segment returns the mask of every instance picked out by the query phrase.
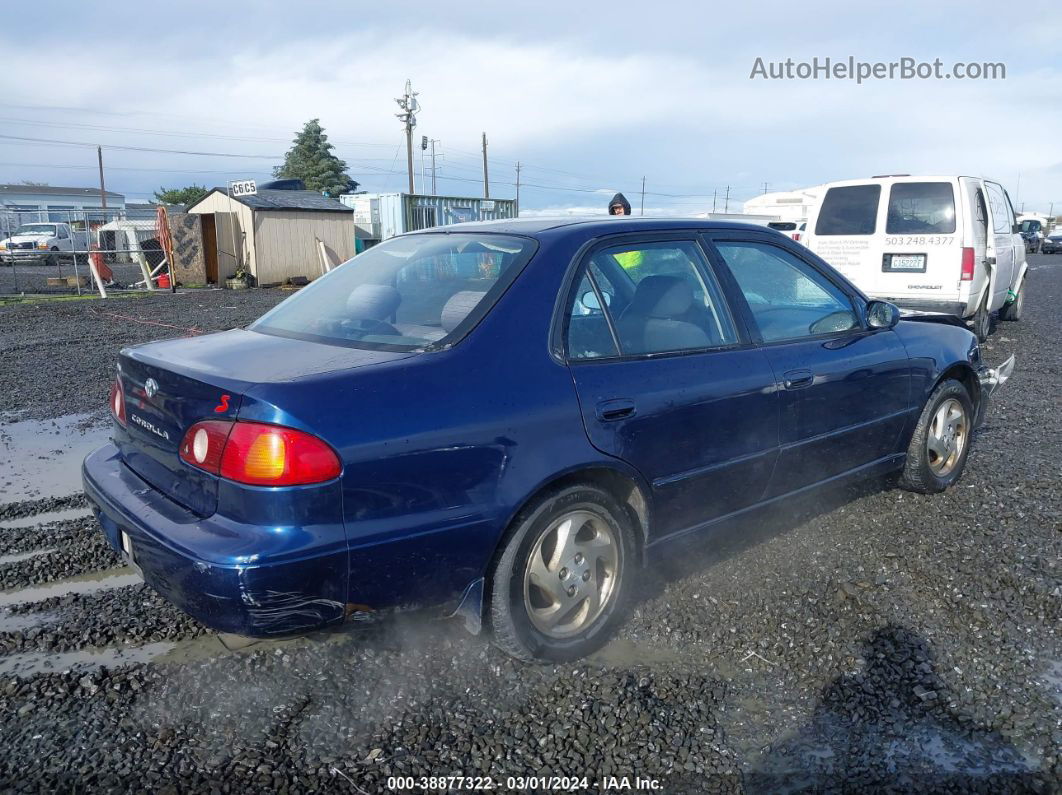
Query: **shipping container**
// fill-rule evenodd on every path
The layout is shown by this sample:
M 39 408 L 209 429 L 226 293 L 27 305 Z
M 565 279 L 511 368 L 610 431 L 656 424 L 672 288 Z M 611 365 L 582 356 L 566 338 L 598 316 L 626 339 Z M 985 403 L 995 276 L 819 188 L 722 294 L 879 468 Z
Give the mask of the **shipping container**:
M 354 218 L 359 249 L 407 232 L 471 221 L 506 219 L 516 217 L 515 201 L 510 199 L 487 199 L 476 197 L 439 196 L 402 193 L 359 193 L 340 195 L 339 200 L 354 210 Z

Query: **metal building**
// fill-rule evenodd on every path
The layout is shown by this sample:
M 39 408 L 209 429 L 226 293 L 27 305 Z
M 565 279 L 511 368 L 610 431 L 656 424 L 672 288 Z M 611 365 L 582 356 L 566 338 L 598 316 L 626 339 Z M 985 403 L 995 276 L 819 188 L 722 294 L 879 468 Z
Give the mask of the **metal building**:
M 186 212 L 203 216 L 203 241 L 208 281 L 215 282 L 232 277 L 241 264 L 260 285 L 281 283 L 292 277 L 301 276 L 312 279 L 321 274 L 318 240 L 323 243 L 337 262 L 345 261 L 355 254 L 354 211 L 340 202 L 313 191 L 261 189 L 252 196 L 230 197 L 223 188 L 215 188 L 204 197 L 188 206 Z
M 506 219 L 516 216 L 515 201 L 510 199 L 492 199 L 400 193 L 358 193 L 341 195 L 339 199 L 345 205 L 353 209 L 359 250 L 394 236 L 411 231 L 471 221 Z

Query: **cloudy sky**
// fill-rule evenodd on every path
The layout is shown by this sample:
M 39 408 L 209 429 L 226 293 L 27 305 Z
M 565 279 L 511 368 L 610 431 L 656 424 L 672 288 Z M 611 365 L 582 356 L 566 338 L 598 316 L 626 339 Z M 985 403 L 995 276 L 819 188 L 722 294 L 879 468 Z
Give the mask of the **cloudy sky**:
M 728 185 L 731 211 L 757 193 L 879 173 L 961 173 L 996 177 L 1027 210 L 1062 208 L 1062 8 L 1056 1 L 1008 6 L 982 1 L 878 4 L 872 12 L 855 3 L 828 3 L 582 2 L 490 3 L 365 2 L 91 3 L 84 1 L 22 3 L 0 30 L 5 67 L 0 72 L 0 182 L 32 181 L 94 186 L 95 144 L 103 144 L 108 188 L 143 201 L 159 186 L 212 185 L 238 178 L 266 178 L 304 121 L 317 116 L 364 190 L 401 190 L 405 183 L 404 139 L 393 99 L 411 78 L 422 105 L 417 133 L 437 139 L 439 192 L 476 196 L 481 189 L 480 133 L 488 133 L 492 195 L 512 197 L 518 160 L 522 165 L 522 207 L 529 211 L 602 211 L 612 193 L 621 189 L 638 209 L 643 175 L 646 213 L 693 213 L 722 207 Z M 750 80 L 757 57 L 766 62 L 851 57 L 858 61 L 941 60 L 947 72 L 955 62 L 1003 62 L 1005 80 Z

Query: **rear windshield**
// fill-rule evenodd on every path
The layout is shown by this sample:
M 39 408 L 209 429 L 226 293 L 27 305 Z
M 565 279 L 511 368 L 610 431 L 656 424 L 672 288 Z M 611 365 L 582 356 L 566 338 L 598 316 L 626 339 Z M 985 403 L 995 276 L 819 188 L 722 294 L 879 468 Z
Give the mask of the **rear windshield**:
M 956 227 L 954 193 L 952 184 L 944 182 L 926 182 L 922 183 L 897 183 L 892 186 L 889 201 L 886 230 L 886 234 L 950 234 L 955 232 Z
M 872 235 L 876 229 L 876 221 L 881 189 L 879 184 L 836 187 L 830 188 L 826 193 L 821 206 L 815 230 L 815 235 Z
M 257 331 L 361 348 L 404 351 L 444 347 L 461 339 L 497 299 L 534 253 L 535 242 L 527 238 L 479 233 L 409 235 L 386 241 L 351 259 L 272 309 L 249 328 Z

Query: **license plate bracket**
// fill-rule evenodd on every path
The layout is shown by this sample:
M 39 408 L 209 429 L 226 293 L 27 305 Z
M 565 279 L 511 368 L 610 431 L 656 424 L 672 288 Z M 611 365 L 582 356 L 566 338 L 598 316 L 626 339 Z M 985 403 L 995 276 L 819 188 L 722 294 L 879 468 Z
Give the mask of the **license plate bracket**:
M 882 268 L 882 272 L 902 272 L 907 273 L 920 272 L 922 273 L 926 272 L 927 255 L 924 253 L 912 253 L 896 254 L 888 253 L 883 255 Z

